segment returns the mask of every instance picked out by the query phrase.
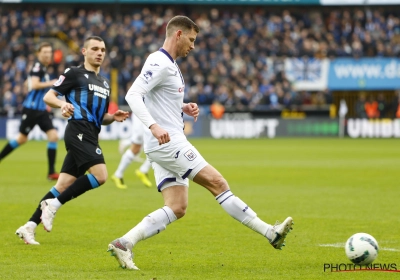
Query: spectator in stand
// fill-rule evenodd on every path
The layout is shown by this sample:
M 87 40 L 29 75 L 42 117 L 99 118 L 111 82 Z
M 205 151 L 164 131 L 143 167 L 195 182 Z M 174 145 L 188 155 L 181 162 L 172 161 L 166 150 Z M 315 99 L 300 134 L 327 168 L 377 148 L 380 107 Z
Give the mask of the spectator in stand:
M 359 118 L 367 118 L 366 109 L 365 110 L 366 99 L 364 94 L 360 94 L 358 99 L 355 105 L 355 109 L 356 117 Z
M 386 117 L 386 113 L 388 108 L 387 104 L 385 100 L 385 97 L 383 93 L 379 93 L 377 99 L 378 106 L 378 110 L 379 118 L 384 118 Z
M 368 98 L 367 102 L 365 102 L 365 111 L 368 118 L 371 119 L 377 118 L 379 117 L 378 102 L 375 100 L 374 99 L 372 95 L 371 94 Z

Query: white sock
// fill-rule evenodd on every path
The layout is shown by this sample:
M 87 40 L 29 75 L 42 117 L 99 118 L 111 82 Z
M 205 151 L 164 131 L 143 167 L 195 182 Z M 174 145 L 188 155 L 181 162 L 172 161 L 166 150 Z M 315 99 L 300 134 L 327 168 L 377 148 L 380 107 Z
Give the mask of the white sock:
M 230 190 L 228 190 L 216 196 L 216 199 L 226 212 L 234 218 L 251 229 L 259 233 L 264 236 L 267 236 L 267 234 L 272 227 L 272 226 L 266 223 L 257 217 L 257 214 L 239 198 L 234 195 Z
M 140 167 L 140 171 L 145 174 L 147 174 L 149 171 L 151 167 L 151 163 L 150 162 L 147 158 L 147 156 L 145 160 L 143 163 Z
M 148 215 L 138 224 L 122 237 L 130 242 L 133 246 L 140 241 L 146 239 L 159 233 L 165 229 L 167 225 L 173 222 L 177 219 L 172 209 L 167 206 L 165 206 L 153 212 Z
M 130 150 L 132 149 L 127 149 L 129 150 L 126 150 L 122 157 L 118 167 L 114 175 L 119 178 L 123 178 L 124 171 L 125 171 L 127 167 L 131 164 L 134 159 L 136 155 Z
M 54 198 L 50 204 L 51 206 L 55 208 L 55 210 L 58 210 L 62 205 L 56 197 L 55 200 Z
M 32 221 L 28 221 L 26 224 L 26 226 L 30 227 L 31 228 L 36 229 L 37 225 L 36 223 Z

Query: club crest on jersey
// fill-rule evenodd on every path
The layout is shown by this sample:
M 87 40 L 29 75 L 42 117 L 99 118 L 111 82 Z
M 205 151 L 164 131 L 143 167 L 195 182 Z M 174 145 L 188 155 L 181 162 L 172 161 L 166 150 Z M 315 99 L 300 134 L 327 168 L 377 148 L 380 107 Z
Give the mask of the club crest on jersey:
M 185 152 L 184 156 L 190 161 L 192 161 L 198 156 L 191 150 L 187 150 L 189 151 Z
M 180 91 L 180 93 L 184 91 L 184 87 L 180 87 L 178 90 L 179 93 Z
M 60 86 L 63 82 L 65 80 L 65 76 L 61 75 L 60 76 L 58 80 L 53 86 Z
M 147 80 L 151 79 L 153 74 L 151 71 L 146 71 L 144 74 L 144 76 L 146 79 Z
M 106 88 L 109 88 L 109 86 L 107 82 L 105 80 L 104 83 L 103 83 Z
M 102 154 L 102 152 L 100 148 L 97 148 L 96 151 L 97 154 L 100 155 Z

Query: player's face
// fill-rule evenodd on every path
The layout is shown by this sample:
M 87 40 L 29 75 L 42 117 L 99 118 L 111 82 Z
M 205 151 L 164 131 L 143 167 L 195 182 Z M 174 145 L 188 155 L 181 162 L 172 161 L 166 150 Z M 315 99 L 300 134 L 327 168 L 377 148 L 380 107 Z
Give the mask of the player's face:
M 194 47 L 194 43 L 195 41 L 197 36 L 197 32 L 196 31 L 192 29 L 191 31 L 183 32 L 182 33 L 179 41 L 178 42 L 178 56 L 181 57 L 186 57 L 189 53 L 191 51 L 196 47 Z
M 40 51 L 38 53 L 38 58 L 41 63 L 47 66 L 48 65 L 50 64 L 52 60 L 52 56 L 53 52 L 52 51 L 52 47 L 48 46 L 44 47 L 42 47 Z
M 105 44 L 102 40 L 102 42 L 93 39 L 87 42 L 87 46 L 82 49 L 83 55 L 85 56 L 85 60 L 91 65 L 95 67 L 100 67 L 103 61 L 104 61 L 106 49 Z

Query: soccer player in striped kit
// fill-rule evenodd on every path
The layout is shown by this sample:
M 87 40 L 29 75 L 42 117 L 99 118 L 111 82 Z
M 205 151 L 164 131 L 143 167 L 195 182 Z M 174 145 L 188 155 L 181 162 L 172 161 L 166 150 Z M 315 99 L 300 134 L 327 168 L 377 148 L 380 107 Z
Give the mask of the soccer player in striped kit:
M 42 199 L 30 220 L 16 231 L 16 234 L 28 244 L 40 245 L 35 239 L 35 228 L 41 221 L 46 231 L 51 232 L 56 213 L 62 205 L 88 191 L 96 188 L 105 183 L 108 175 L 102 150 L 98 142 L 98 137 L 102 125 L 108 125 L 115 121 L 121 122 L 129 117 L 129 113 L 119 110 L 113 114 L 107 114 L 111 92 L 108 80 L 99 74 L 101 65 L 104 59 L 106 50 L 105 44 L 102 38 L 95 36 L 90 36 L 85 41 L 82 50 L 85 60 L 82 66 L 67 68 L 50 90 L 46 93 L 44 100 L 50 107 L 61 108 L 63 116 L 69 118 L 65 133 L 64 139 L 67 152 L 57 183 Z M 65 101 L 57 98 L 58 95 L 65 96 Z
M 22 118 L 17 138 L 9 141 L 0 153 L 0 162 L 9 154 L 17 148 L 28 141 L 28 135 L 37 124 L 43 132 L 45 132 L 48 140 L 47 150 L 48 164 L 48 180 L 57 180 L 59 175 L 55 170 L 56 153 L 58 137 L 57 132 L 52 123 L 51 114 L 47 111 L 47 107 L 43 99 L 44 95 L 48 90 L 57 80 L 50 80 L 47 71 L 47 67 L 52 63 L 52 46 L 47 42 L 43 42 L 38 46 L 37 56 L 26 82 L 29 91 L 23 103 Z

